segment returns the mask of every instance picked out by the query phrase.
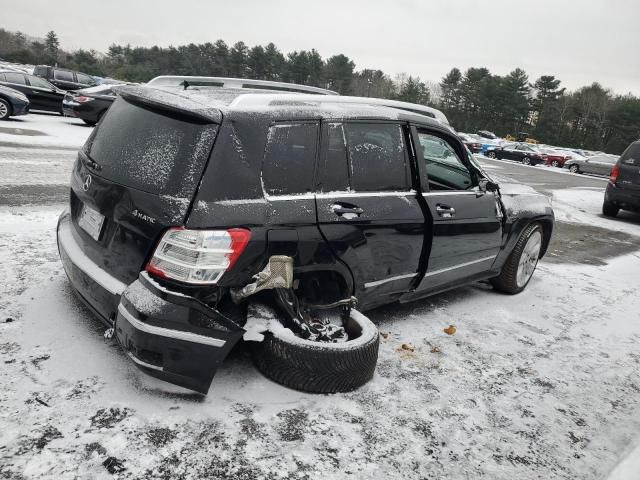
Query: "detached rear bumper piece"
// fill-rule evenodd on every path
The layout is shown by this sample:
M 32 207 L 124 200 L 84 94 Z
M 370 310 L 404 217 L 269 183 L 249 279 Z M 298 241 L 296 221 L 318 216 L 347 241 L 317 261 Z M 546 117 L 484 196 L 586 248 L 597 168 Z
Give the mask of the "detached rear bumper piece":
M 66 212 L 60 216 L 57 233 L 59 253 L 65 270 L 72 285 L 83 301 L 109 326 L 114 325 L 116 339 L 129 357 L 138 367 L 150 375 L 173 384 L 206 394 L 217 369 L 244 333 L 244 329 L 222 313 L 192 297 L 166 289 L 151 278 L 143 271 L 137 280 L 127 286 L 101 268 L 85 255 L 75 235 L 70 215 Z
M 201 393 L 206 394 L 217 369 L 244 333 L 244 329 L 220 312 L 191 297 L 165 289 L 142 271 L 138 280 L 129 286 L 122 296 L 115 324 L 115 334 L 119 343 L 134 363 L 151 376 Z

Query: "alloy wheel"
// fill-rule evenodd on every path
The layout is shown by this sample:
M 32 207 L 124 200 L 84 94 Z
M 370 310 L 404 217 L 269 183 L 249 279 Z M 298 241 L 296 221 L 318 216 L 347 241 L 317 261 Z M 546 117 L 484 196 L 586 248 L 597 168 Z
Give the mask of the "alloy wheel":
M 533 232 L 527 241 L 519 260 L 516 276 L 516 282 L 518 287 L 524 287 L 530 279 L 537 265 L 542 243 L 542 236 L 539 229 Z

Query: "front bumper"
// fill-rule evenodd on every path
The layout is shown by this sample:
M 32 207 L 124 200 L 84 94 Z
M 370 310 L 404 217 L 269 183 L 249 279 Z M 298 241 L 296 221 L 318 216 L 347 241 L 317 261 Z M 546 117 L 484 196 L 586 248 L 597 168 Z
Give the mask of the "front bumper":
M 124 284 L 94 263 L 83 252 L 73 233 L 74 228 L 69 212 L 61 214 L 57 230 L 58 249 L 64 268 L 74 289 L 85 303 L 108 325 L 114 327 L 116 339 L 130 359 L 141 369 L 151 376 L 201 393 L 206 394 L 217 369 L 244 333 L 244 329 L 222 313 L 192 297 L 165 288 L 142 272 L 137 280 L 129 285 Z
M 12 108 L 12 115 L 14 116 L 25 115 L 29 113 L 29 111 L 30 103 L 27 101 L 23 101 L 15 100 L 11 102 Z

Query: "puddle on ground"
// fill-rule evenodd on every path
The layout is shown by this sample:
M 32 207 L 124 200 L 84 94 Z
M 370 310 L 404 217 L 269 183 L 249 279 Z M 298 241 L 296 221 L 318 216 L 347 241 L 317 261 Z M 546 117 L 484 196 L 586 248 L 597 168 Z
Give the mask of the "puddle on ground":
M 16 127 L 6 127 L 2 126 L 0 129 L 0 133 L 13 134 L 11 135 L 34 136 L 47 136 L 47 134 L 41 131 L 37 130 L 27 129 Z

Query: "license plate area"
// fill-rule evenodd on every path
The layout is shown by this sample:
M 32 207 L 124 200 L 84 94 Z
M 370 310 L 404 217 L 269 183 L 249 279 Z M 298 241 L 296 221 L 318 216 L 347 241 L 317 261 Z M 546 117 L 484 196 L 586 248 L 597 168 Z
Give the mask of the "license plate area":
M 84 204 L 83 206 L 78 219 L 78 225 L 95 240 L 98 241 L 101 233 L 105 218 L 104 216 L 94 209 Z

